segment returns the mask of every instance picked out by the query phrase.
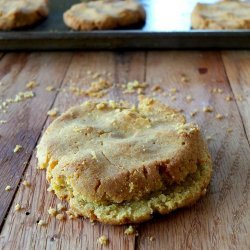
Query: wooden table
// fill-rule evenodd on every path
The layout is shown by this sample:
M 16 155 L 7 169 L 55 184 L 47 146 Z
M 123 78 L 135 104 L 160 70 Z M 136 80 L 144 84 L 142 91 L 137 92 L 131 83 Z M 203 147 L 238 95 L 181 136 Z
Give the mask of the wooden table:
M 10 103 L 4 114 L 4 106 L 0 111 L 0 120 L 7 120 L 0 125 L 0 222 L 1 228 L 0 249 L 91 249 L 100 248 L 95 241 L 102 235 L 107 235 L 110 241 L 109 245 L 102 249 L 250 249 L 250 145 L 250 51 L 225 51 L 221 52 L 205 51 L 151 51 L 149 52 L 86 52 L 64 53 L 18 53 L 0 54 L 0 95 L 1 103 L 9 98 L 14 98 L 19 91 L 26 91 L 26 83 L 34 79 L 39 85 L 33 89 L 35 97 L 16 103 Z M 74 83 L 81 88 L 87 87 L 92 80 L 91 74 L 87 74 L 88 70 L 95 72 L 111 72 L 107 79 L 115 84 L 103 99 L 125 99 L 135 102 L 137 94 L 123 95 L 121 84 L 130 80 L 146 81 L 149 85 L 145 92 L 150 95 L 154 95 L 165 103 L 184 110 L 189 121 L 195 120 L 201 126 L 205 137 L 209 139 L 209 147 L 214 163 L 213 178 L 207 195 L 191 208 L 182 209 L 167 216 L 158 217 L 137 227 L 138 235 L 124 236 L 125 226 L 110 226 L 97 223 L 93 225 L 87 220 L 82 219 L 59 221 L 48 216 L 47 210 L 51 206 L 55 206 L 59 201 L 53 194 L 46 191 L 47 187 L 44 171 L 36 170 L 36 146 L 44 130 L 53 119 L 46 114 L 53 107 L 58 107 L 61 112 L 74 104 L 83 102 L 87 98 L 73 93 L 67 90 Z M 155 85 L 160 85 L 166 94 L 154 94 L 150 88 Z M 207 105 L 213 106 L 213 112 L 209 113 L 201 111 Z M 36 224 L 39 219 L 45 220 L 48 224 L 42 228 Z M 13 150 L 18 143 L 24 148 L 15 154 Z M 52 85 L 57 89 L 48 93 L 45 87 Z M 31 183 L 30 188 L 22 185 L 24 179 Z M 21 211 L 15 211 L 15 206 L 18 202 L 22 206 Z M 189 114 L 196 109 L 200 111 L 194 116 Z M 222 114 L 224 119 L 216 119 L 216 114 Z M 11 191 L 4 191 L 7 185 L 11 186 Z M 171 92 L 171 88 L 177 88 L 177 93 Z M 150 237 L 156 239 L 151 242 Z M 183 77 L 185 73 L 187 82 Z

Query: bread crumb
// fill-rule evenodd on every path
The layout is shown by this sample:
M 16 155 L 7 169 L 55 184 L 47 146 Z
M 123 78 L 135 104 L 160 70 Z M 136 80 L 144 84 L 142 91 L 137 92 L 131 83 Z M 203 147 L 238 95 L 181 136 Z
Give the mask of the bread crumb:
M 203 112 L 213 112 L 213 108 L 211 106 L 207 106 L 203 108 Z
M 151 236 L 150 235 L 149 239 L 151 242 L 155 240 L 155 237 Z
M 56 215 L 56 219 L 60 220 L 64 220 L 65 219 L 65 215 L 61 213 L 60 213 Z
M 38 226 L 46 226 L 48 224 L 43 220 L 39 220 L 38 224 L 37 222 Z
M 216 113 L 216 119 L 221 120 L 225 117 L 224 116 L 218 113 L 217 115 Z
M 132 235 L 136 233 L 136 231 L 134 227 L 130 225 L 127 229 L 126 227 L 126 231 L 125 229 L 124 234 L 128 235 Z
M 186 95 L 186 101 L 189 102 L 193 101 L 193 100 L 192 96 L 188 95 L 187 97 Z
M 56 90 L 54 89 L 56 88 L 51 85 L 50 85 L 46 87 L 46 91 L 50 92 L 54 90 Z
M 102 235 L 102 236 L 98 238 L 97 242 L 101 245 L 105 245 L 104 246 L 108 245 L 109 241 L 109 239 L 104 235 Z
M 187 83 L 189 80 L 187 76 L 185 75 L 187 74 L 181 74 L 181 82 L 183 83 Z
M 227 132 L 230 133 L 234 130 L 231 128 L 227 128 Z
M 56 108 L 54 108 L 50 110 L 47 112 L 48 115 L 54 117 L 55 115 L 56 117 L 58 113 L 58 109 Z
M 28 91 L 26 92 L 19 92 L 12 101 L 16 103 L 19 102 L 20 102 L 29 98 L 30 98 L 34 97 L 34 93 L 32 91 Z
M 161 86 L 159 85 L 155 85 L 150 89 L 154 92 L 163 92 L 163 90 Z
M 126 89 L 122 92 L 126 94 L 130 94 L 134 93 L 139 90 L 139 93 L 137 94 L 142 94 L 143 90 L 149 85 L 144 82 L 142 83 L 138 83 L 140 82 L 136 80 L 134 81 L 129 82 L 125 85 L 121 85 Z
M 226 102 L 227 100 L 228 102 L 233 100 L 234 99 L 230 96 L 226 96 L 225 98 Z
M 98 103 L 96 106 L 96 107 L 98 110 L 102 110 L 106 108 L 107 104 L 108 103 L 100 102 L 102 103 Z
M 5 189 L 5 191 L 10 191 L 12 189 L 10 185 L 7 185 Z
M 69 219 L 76 219 L 78 216 L 78 214 L 71 210 L 67 210 L 69 211 L 66 211 L 67 216 L 68 214 Z
M 190 113 L 190 116 L 194 117 L 194 115 L 195 117 L 198 112 L 198 110 L 196 109 Z
M 52 192 L 53 190 L 53 189 L 50 185 L 47 189 L 48 192 Z
M 32 89 L 38 86 L 38 85 L 35 81 L 31 81 L 27 83 L 26 86 L 27 89 Z
M 206 140 L 208 141 L 212 140 L 212 136 L 206 136 Z
M 176 100 L 176 96 L 172 96 L 171 99 L 171 100 L 175 101 Z
M 19 203 L 17 203 L 14 208 L 15 211 L 20 211 L 21 209 L 21 207 Z
M 31 183 L 26 180 L 25 181 L 24 179 L 23 184 L 25 187 L 30 187 L 31 185 Z
M 238 94 L 237 96 L 236 94 L 236 99 L 239 101 L 243 101 L 244 100 L 243 96 Z
M 13 152 L 16 153 L 20 151 L 21 151 L 22 147 L 21 145 L 17 144 L 14 149 Z
M 8 122 L 5 120 L 0 120 L 0 124 L 6 124 Z
M 48 211 L 47 209 L 49 215 L 53 216 L 54 218 L 57 214 L 57 210 L 55 208 L 49 207 Z
M 57 211 L 62 211 L 66 209 L 66 208 L 63 204 L 59 203 L 57 205 Z
M 175 88 L 171 88 L 170 91 L 172 93 L 177 93 L 179 91 Z

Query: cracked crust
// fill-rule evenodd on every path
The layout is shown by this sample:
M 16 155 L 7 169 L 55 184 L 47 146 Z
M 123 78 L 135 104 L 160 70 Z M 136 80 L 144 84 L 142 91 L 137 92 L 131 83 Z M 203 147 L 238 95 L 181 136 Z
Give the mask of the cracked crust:
M 212 4 L 205 4 L 197 3 L 192 13 L 191 19 L 192 23 L 192 27 L 195 29 L 212 29 L 216 30 L 229 29 L 250 29 L 250 3 L 237 1 L 222 1 L 224 2 L 219 2 Z
M 117 1 L 110 0 L 106 1 L 92 1 L 85 3 L 81 3 L 73 5 L 70 9 L 65 12 L 63 16 L 64 21 L 67 26 L 75 30 L 100 30 L 111 29 L 128 26 L 132 25 L 137 24 L 145 20 L 145 16 L 146 16 L 144 8 L 135 0 L 123 1 L 119 0 Z
M 46 0 L 35 0 L 37 1 L 29 0 L 0 0 L 0 30 L 10 30 L 32 25 L 38 22 L 48 16 L 48 1 Z
M 48 127 L 39 144 L 37 154 L 39 168 L 47 168 L 47 178 L 56 194 L 59 198 L 68 199 L 71 205 L 79 214 L 108 223 L 114 223 L 137 222 L 145 220 L 148 216 L 148 211 L 146 218 L 137 216 L 130 220 L 117 215 L 111 219 L 102 219 L 106 216 L 97 216 L 96 207 L 103 207 L 105 211 L 112 206 L 116 206 L 120 213 L 129 204 L 140 204 L 143 200 L 145 206 L 157 194 L 168 193 L 169 187 L 182 186 L 190 176 L 198 174 L 200 164 L 208 165 L 211 173 L 211 162 L 197 125 L 186 123 L 183 115 L 155 100 L 140 96 L 138 108 L 128 106 L 124 103 L 106 102 L 100 103 L 88 102 L 80 106 L 73 107 L 59 117 Z M 197 199 L 201 194 L 202 190 L 206 187 L 210 178 L 210 173 L 199 187 L 197 192 L 191 200 Z M 177 207 L 184 206 L 186 202 L 182 201 Z M 172 210 L 167 208 L 163 214 Z

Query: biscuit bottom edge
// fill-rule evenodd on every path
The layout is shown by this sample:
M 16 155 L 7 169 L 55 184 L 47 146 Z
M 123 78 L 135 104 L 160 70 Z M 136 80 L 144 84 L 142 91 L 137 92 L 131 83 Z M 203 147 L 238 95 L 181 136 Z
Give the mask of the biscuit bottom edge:
M 103 205 L 87 202 L 79 197 L 74 197 L 70 199 L 70 205 L 72 210 L 78 215 L 86 217 L 94 221 L 99 221 L 103 223 L 118 225 L 132 223 L 138 223 L 146 221 L 152 218 L 154 214 L 167 214 L 178 208 L 189 206 L 196 202 L 201 196 L 205 195 L 207 187 L 211 178 L 211 174 L 212 170 L 210 157 L 206 153 L 200 166 L 198 166 L 197 170 L 194 174 L 190 174 L 183 183 L 171 186 L 166 190 L 152 194 L 149 198 L 136 201 L 128 202 L 119 204 L 115 203 L 107 205 Z

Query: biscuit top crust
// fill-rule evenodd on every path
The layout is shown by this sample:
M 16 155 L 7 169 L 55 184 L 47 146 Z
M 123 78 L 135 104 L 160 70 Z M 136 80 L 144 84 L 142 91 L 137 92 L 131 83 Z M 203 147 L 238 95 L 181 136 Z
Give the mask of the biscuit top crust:
M 47 168 L 47 178 L 55 192 L 60 198 L 82 197 L 83 200 L 98 203 L 107 203 L 111 202 L 120 203 L 126 201 L 137 200 L 159 190 L 164 190 L 169 184 L 182 182 L 189 173 L 194 173 L 199 163 L 200 155 L 204 145 L 197 125 L 186 123 L 184 116 L 175 110 L 164 105 L 156 100 L 140 96 L 138 107 L 123 103 L 117 103 L 113 101 L 97 103 L 93 102 L 87 102 L 82 105 L 73 107 L 56 119 L 48 128 L 44 134 L 38 146 L 37 155 L 39 168 Z
M 218 3 L 210 4 L 204 4 L 198 3 L 193 11 L 192 16 L 192 23 L 195 29 L 196 28 L 221 29 L 250 29 L 250 3 L 237 1 L 223 1 Z
M 106 1 L 92 1 L 85 3 L 81 3 L 73 5 L 68 12 L 76 17 L 80 20 L 89 21 L 95 21 L 96 23 L 100 22 L 106 22 L 108 18 L 123 18 L 126 13 L 131 12 L 138 12 L 138 10 L 144 19 L 145 17 L 145 12 L 143 8 L 138 2 L 134 0 L 122 1 L 121 0 L 115 1 L 110 0 Z

